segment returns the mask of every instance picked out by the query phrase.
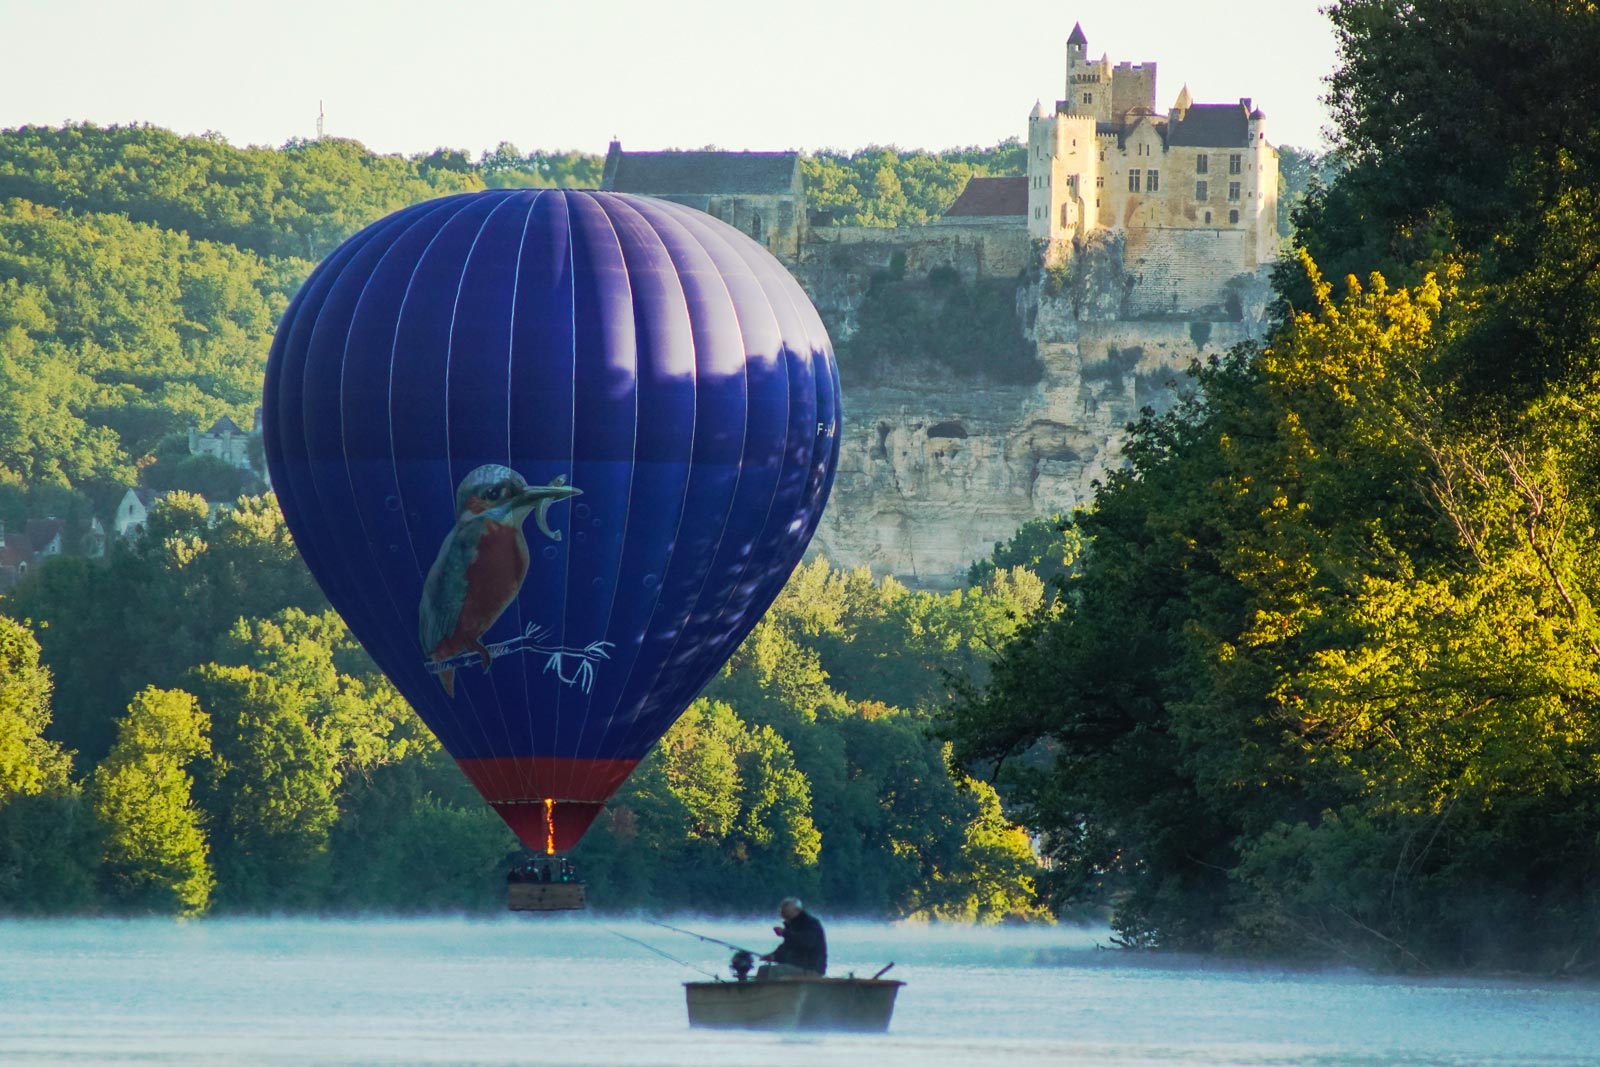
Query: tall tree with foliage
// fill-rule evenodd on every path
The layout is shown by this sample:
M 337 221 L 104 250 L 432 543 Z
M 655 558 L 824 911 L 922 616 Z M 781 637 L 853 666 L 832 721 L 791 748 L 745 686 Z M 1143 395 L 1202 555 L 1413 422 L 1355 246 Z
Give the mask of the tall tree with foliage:
M 208 861 L 208 843 L 202 815 L 194 802 L 191 766 L 210 753 L 207 718 L 191 695 L 182 691 L 146 689 L 137 696 L 118 725 L 118 738 L 110 753 L 95 769 L 90 789 L 96 814 L 105 829 L 104 852 L 100 872 L 108 904 L 119 909 L 193 915 L 206 911 L 215 882 Z
M 45 912 L 88 907 L 94 898 L 93 868 L 99 829 L 77 785 L 70 780 L 71 755 L 45 735 L 50 723 L 51 674 L 41 662 L 40 649 L 28 625 L 0 616 L 0 912 Z
M 29 628 L 16 620 L 0 617 L 0 804 L 16 795 L 33 795 L 65 784 L 70 763 L 60 745 L 43 736 L 50 722 L 51 674 L 40 662 L 40 648 Z

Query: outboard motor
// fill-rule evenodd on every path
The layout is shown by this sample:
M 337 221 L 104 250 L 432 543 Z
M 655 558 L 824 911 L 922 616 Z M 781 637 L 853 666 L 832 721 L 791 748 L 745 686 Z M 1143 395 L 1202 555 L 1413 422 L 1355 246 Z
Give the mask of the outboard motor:
M 730 965 L 732 971 L 737 980 L 741 982 L 748 980 L 749 973 L 754 968 L 756 961 L 754 954 L 743 949 L 734 952 Z

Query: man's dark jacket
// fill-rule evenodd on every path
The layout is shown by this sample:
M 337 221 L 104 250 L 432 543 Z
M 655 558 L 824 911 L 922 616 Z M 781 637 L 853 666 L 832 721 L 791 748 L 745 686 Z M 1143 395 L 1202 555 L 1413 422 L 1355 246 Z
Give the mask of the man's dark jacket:
M 773 962 L 787 964 L 809 970 L 821 975 L 826 973 L 827 951 L 824 931 L 821 923 L 805 911 L 801 911 L 792 918 L 784 921 L 783 943 L 771 954 Z

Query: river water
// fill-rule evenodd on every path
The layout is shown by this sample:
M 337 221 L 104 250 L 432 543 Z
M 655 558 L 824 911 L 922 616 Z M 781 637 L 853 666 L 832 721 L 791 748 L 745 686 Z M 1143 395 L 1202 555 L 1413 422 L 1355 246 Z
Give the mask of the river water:
M 689 1030 L 680 983 L 696 974 L 611 933 L 626 934 L 710 971 L 725 967 L 724 951 L 633 920 L 507 916 L 492 920 L 45 921 L 0 923 L 0 1065 L 202 1065 L 382 1067 L 540 1065 L 706 1067 L 846 1064 L 879 1067 L 982 1067 L 989 1064 L 1364 1067 L 1495 1065 L 1600 1066 L 1600 984 L 1451 978 L 1382 978 L 1344 971 L 1293 971 L 1102 951 L 1103 931 L 829 923 L 832 972 L 868 974 L 893 959 L 903 988 L 889 1035 L 791 1036 Z M 711 935 L 762 949 L 774 942 L 766 923 L 677 920 Z

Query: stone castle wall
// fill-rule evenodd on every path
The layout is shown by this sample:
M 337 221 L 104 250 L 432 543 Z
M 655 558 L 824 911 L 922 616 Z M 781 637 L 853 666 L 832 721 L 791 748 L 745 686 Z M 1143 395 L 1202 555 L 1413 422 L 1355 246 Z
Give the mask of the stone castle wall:
M 857 310 L 876 276 L 897 270 L 909 276 L 924 276 L 935 268 L 950 267 L 966 278 L 1017 278 L 1033 268 L 1037 255 L 1023 227 L 983 223 L 963 224 L 943 222 L 934 225 L 909 227 L 819 227 L 811 230 L 798 263 L 788 264 L 836 335 L 832 339 L 837 347 L 855 332 Z
M 1136 279 L 1126 310 L 1131 316 L 1178 315 L 1198 309 L 1228 311 L 1230 286 L 1237 288 L 1236 275 L 1249 272 L 1254 259 L 1253 234 L 1242 228 L 1195 229 L 1155 228 L 1127 231 L 1125 261 L 1127 271 Z

